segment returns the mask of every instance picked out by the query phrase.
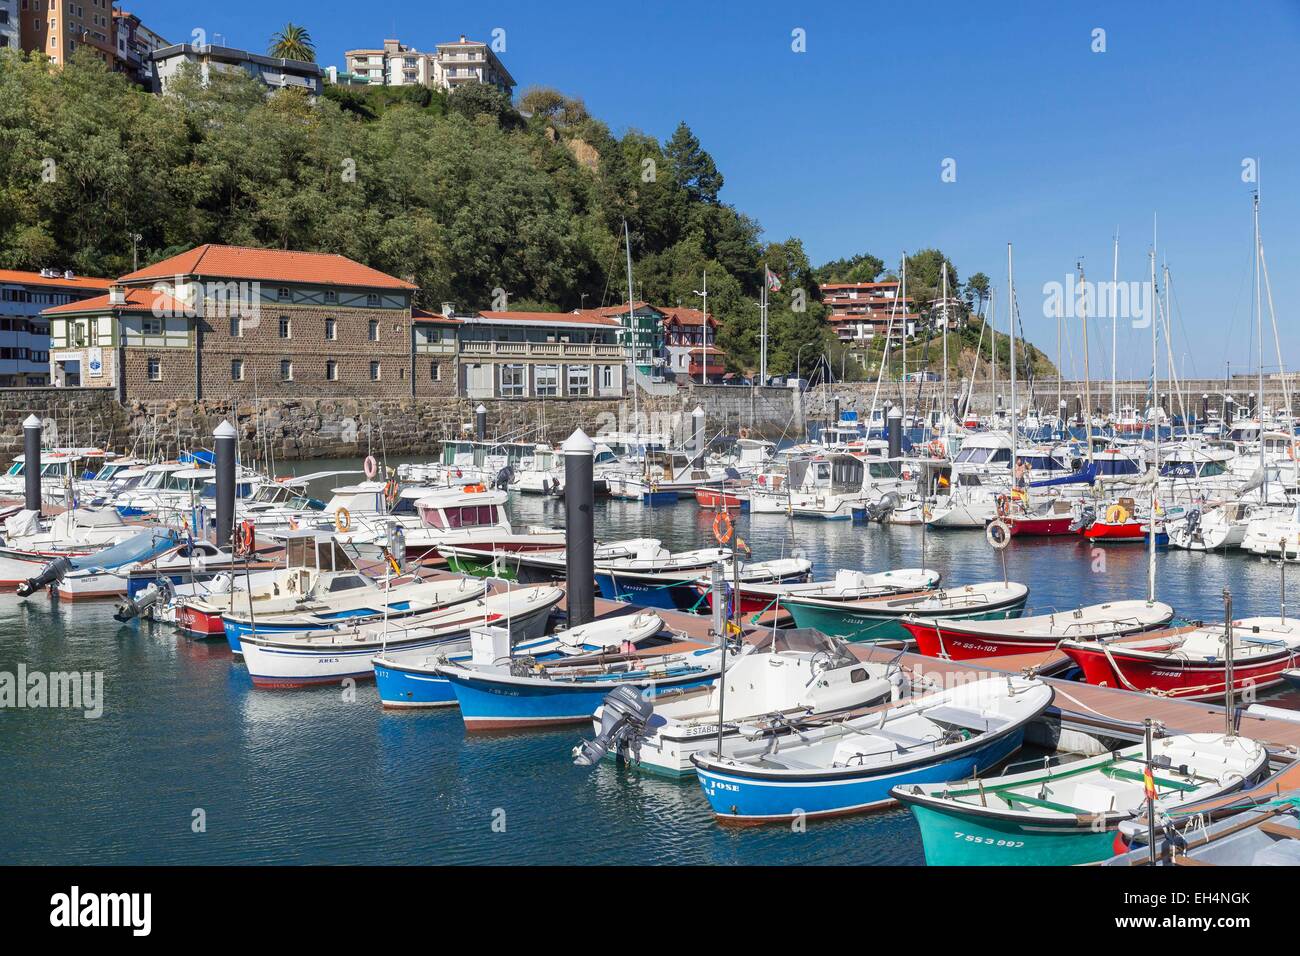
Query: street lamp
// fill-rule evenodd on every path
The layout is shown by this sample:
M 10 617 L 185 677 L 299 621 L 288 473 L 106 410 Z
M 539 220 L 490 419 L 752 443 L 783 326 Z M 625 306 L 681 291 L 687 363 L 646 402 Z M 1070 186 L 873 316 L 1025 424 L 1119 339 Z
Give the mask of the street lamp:
M 703 291 L 693 290 L 694 294 L 703 298 L 703 311 L 701 323 L 701 385 L 706 384 L 707 376 L 707 323 L 708 319 L 707 302 L 707 269 L 703 274 Z M 688 379 L 689 377 L 689 366 L 688 368 Z

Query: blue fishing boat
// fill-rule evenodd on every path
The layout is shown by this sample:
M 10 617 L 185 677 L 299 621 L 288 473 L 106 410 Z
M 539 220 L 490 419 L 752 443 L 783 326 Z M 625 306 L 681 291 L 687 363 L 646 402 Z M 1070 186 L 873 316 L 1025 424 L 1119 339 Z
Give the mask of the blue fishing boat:
M 892 804 L 891 788 L 899 785 L 965 779 L 1000 763 L 1021 748 L 1026 726 L 1049 706 L 1054 692 L 1040 680 L 1009 676 L 986 678 L 932 694 L 900 701 L 883 710 L 844 720 L 805 721 L 797 734 L 755 743 L 739 738 L 724 742 L 721 757 L 715 748 L 691 755 L 701 787 L 720 823 L 747 825 L 849 814 Z
M 667 560 L 655 563 L 632 560 L 596 566 L 595 579 L 602 597 L 657 609 L 695 611 L 707 606 L 696 585 L 701 577 L 707 576 L 712 565 L 725 561 L 724 579 L 731 584 L 735 576 L 731 568 L 731 552 L 720 549 L 707 550 L 670 556 Z M 775 585 L 805 582 L 810 578 L 811 562 L 801 558 L 785 558 L 763 562 L 741 563 L 738 576 L 742 585 Z
M 456 693 L 447 677 L 437 671 L 437 665 L 444 663 L 469 664 L 475 659 L 475 642 L 492 641 L 496 636 L 490 628 L 472 633 L 469 640 L 437 648 L 435 652 L 416 656 L 400 652 L 386 652 L 372 659 L 377 686 L 383 706 L 394 708 L 444 707 L 457 705 Z M 662 619 L 651 611 L 603 619 L 533 640 L 525 640 L 501 648 L 491 647 L 483 657 L 494 664 L 498 658 L 542 662 L 568 659 L 619 650 L 625 646 L 637 647 L 659 634 L 663 627 Z
M 448 662 L 437 666 L 437 672 L 446 677 L 453 687 L 467 730 L 509 729 L 587 723 L 610 691 L 628 685 L 652 697 L 666 691 L 706 685 L 718 677 L 721 652 L 717 646 L 674 651 L 676 644 L 648 653 L 601 655 L 597 660 L 583 659 L 537 663 L 516 660 L 505 663 Z

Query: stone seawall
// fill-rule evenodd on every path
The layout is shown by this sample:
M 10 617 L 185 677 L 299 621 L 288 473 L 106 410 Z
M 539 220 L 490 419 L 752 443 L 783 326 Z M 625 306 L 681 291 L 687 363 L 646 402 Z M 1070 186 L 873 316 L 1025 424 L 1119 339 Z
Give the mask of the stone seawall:
M 169 457 L 184 449 L 211 447 L 211 433 L 224 418 L 237 426 L 244 455 L 280 461 L 387 454 L 397 456 L 435 455 L 441 441 L 462 436 L 471 437 L 476 401 L 462 398 L 385 398 L 325 397 L 280 398 L 249 402 L 190 401 L 186 399 L 119 402 L 111 389 L 21 388 L 0 390 L 0 460 L 6 466 L 22 449 L 22 422 L 33 413 L 44 422 L 46 445 L 100 447 L 144 457 Z M 619 400 L 487 400 L 489 436 L 499 439 L 560 443 L 578 427 L 595 436 L 608 432 L 640 430 L 671 434 L 678 443 L 689 439 L 693 427 L 691 413 L 697 405 L 705 409 L 707 434 L 736 434 L 740 428 L 775 439 L 791 437 L 803 428 L 799 396 L 787 389 L 710 386 L 680 388 L 676 395 Z

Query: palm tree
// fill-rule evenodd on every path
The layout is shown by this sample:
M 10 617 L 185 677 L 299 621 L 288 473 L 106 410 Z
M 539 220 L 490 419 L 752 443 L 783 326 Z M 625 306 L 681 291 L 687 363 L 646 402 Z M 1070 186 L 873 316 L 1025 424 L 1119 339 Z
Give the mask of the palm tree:
M 272 37 L 272 44 L 269 51 L 270 55 L 279 58 L 311 62 L 315 62 L 315 49 L 309 33 L 305 27 L 288 22 L 283 29 Z

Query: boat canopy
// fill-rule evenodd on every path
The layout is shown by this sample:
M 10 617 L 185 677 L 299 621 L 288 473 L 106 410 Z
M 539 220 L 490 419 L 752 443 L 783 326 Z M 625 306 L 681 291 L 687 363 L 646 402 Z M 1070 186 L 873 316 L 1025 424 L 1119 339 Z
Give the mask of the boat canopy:
M 72 570 L 111 569 L 135 563 L 148 561 L 179 545 L 178 533 L 173 529 L 154 528 L 145 530 L 138 534 L 103 550 L 87 555 L 70 558 L 69 563 Z

